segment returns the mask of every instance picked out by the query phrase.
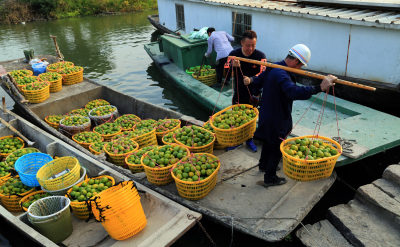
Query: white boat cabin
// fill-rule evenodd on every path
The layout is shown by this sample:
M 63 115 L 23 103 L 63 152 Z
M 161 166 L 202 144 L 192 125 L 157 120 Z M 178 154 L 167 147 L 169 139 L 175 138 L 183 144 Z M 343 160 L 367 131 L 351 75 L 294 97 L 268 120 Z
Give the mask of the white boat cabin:
M 244 30 L 249 29 L 256 30 L 258 37 L 257 48 L 265 53 L 268 60 L 274 62 L 282 60 L 292 46 L 298 43 L 304 43 L 311 49 L 312 55 L 307 69 L 353 78 L 380 83 L 383 87 L 396 88 L 400 87 L 400 2 L 393 0 L 341 0 L 325 1 L 321 0 L 295 1 L 271 1 L 261 0 L 255 1 L 235 0 L 158 0 L 159 22 L 171 30 L 181 30 L 181 32 L 187 33 L 205 26 L 214 27 L 218 30 L 224 30 L 238 38 Z

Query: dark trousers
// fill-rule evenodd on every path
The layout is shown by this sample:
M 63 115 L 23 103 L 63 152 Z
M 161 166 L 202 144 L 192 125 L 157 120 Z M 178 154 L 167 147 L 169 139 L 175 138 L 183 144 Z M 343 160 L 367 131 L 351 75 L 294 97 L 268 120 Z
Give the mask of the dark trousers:
M 223 58 L 222 58 L 217 61 L 216 70 L 217 79 L 217 83 L 222 83 L 225 78 L 223 77 L 224 71 L 224 64 L 226 63 L 227 59 L 227 57 Z
M 276 170 L 279 163 L 282 157 L 282 155 L 280 151 L 280 145 L 281 141 L 272 144 L 264 141 L 263 143 L 260 160 L 260 169 L 266 170 L 265 171 L 264 178 L 264 182 L 268 182 L 272 177 L 276 176 Z

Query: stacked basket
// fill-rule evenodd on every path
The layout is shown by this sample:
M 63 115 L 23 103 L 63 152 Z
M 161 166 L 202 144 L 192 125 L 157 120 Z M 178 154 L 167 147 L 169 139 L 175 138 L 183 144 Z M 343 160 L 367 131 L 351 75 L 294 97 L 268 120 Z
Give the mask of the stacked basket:
M 100 193 L 97 197 L 92 200 L 91 204 L 92 210 L 96 220 L 100 221 L 105 229 L 112 238 L 116 240 L 124 240 L 129 238 L 140 232 L 146 226 L 147 222 L 140 200 L 140 197 L 133 181 L 125 181 Z

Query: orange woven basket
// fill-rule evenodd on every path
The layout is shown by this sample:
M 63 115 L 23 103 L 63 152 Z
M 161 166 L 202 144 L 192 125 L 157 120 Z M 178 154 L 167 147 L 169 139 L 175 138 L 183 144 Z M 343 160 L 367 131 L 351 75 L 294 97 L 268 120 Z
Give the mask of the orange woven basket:
M 93 213 L 96 219 L 100 221 L 105 229 L 112 238 L 118 240 L 125 240 L 135 235 L 145 228 L 147 221 L 142 205 L 141 206 L 140 197 L 133 181 L 125 181 L 100 193 L 91 203 Z
M 58 129 L 59 125 L 59 121 L 55 123 L 56 122 L 53 122 L 49 121 L 49 117 L 53 116 L 57 116 L 55 115 L 50 115 L 46 116 L 44 120 L 46 120 L 44 121 L 52 127 L 56 129 Z M 62 119 L 61 117 L 60 121 Z M 62 116 L 61 114 L 60 116 Z
M 159 167 L 155 167 L 153 168 L 146 165 L 145 165 L 143 161 L 146 156 L 148 152 L 146 154 L 142 156 L 141 160 L 141 164 L 143 165 L 146 175 L 148 181 L 156 185 L 165 185 L 173 181 L 173 179 L 170 172 L 174 164 L 178 163 L 179 161 L 175 163 L 161 168 Z M 190 155 L 190 151 L 188 148 L 175 144 L 168 144 L 174 147 L 176 146 L 185 148 L 188 155 L 189 153 Z
M 221 165 L 219 159 L 215 156 L 211 154 L 207 153 L 197 153 L 195 154 L 191 154 L 191 157 L 194 156 L 206 155 L 210 157 L 214 158 L 218 160 L 218 165 L 214 172 L 209 176 L 203 180 L 190 182 L 188 181 L 183 181 L 175 176 L 173 170 L 177 167 L 180 162 L 174 165 L 171 171 L 171 175 L 175 181 L 175 182 L 179 195 L 190 200 L 198 200 L 203 198 L 208 195 L 208 194 L 215 186 L 217 182 L 218 171 L 219 171 Z
M 31 189 L 21 194 L 15 195 L 8 195 L 0 194 L 0 199 L 2 204 L 8 211 L 13 212 L 22 212 L 23 210 L 19 203 L 19 202 L 24 196 L 29 194 L 34 191 L 34 188 L 31 188 Z M 20 177 L 18 175 L 14 177 L 16 178 Z M 11 178 L 10 176 L 7 180 L 10 178 Z M 6 179 L 5 181 L 2 182 L 6 182 Z
M 28 208 L 23 206 L 23 204 L 32 196 L 34 196 L 38 194 L 44 195 L 42 194 L 48 194 L 47 192 L 40 190 L 39 191 L 35 191 L 28 194 L 23 197 L 19 202 L 20 205 L 24 212 L 25 210 L 25 213 L 28 209 Z M 50 194 L 49 196 L 51 196 Z
M 38 90 L 26 90 L 26 86 L 22 88 L 22 91 L 26 99 L 29 100 L 30 103 L 40 103 L 45 101 L 46 100 L 50 97 L 50 84 L 47 82 L 39 82 L 42 83 L 47 83 L 47 86 L 44 87 Z
M 77 133 L 72 136 L 72 139 L 77 143 L 87 149 L 89 149 L 89 146 L 93 143 L 100 141 L 102 142 L 104 140 L 99 133 L 90 131 L 86 131 L 78 133 Z M 97 136 L 93 138 L 98 138 L 98 140 L 95 140 L 89 143 L 81 142 L 76 139 L 77 135 L 81 134 L 84 133 L 92 133 L 96 135 Z
M 218 142 L 223 145 L 232 146 L 236 146 L 240 144 L 253 137 L 254 133 L 256 129 L 256 125 L 259 113 L 257 108 L 247 104 L 240 104 L 236 105 L 233 105 L 226 108 L 215 114 L 211 117 L 210 124 L 213 129 L 214 129 Z M 240 126 L 235 128 L 225 129 L 219 128 L 213 124 L 215 118 L 228 111 L 232 109 L 237 106 L 239 107 L 244 106 L 248 109 L 251 109 L 255 111 L 256 115 L 252 120 Z
M 330 177 L 332 173 L 338 158 L 342 152 L 342 148 L 339 143 L 327 137 L 310 135 L 304 136 L 291 138 L 287 139 L 280 144 L 280 149 L 282 153 L 283 161 L 283 170 L 286 176 L 295 180 L 302 181 L 312 181 L 316 180 Z M 302 159 L 294 157 L 288 154 L 285 150 L 289 142 L 295 141 L 299 139 L 303 139 L 308 138 L 314 140 L 321 140 L 321 142 L 333 149 L 337 150 L 337 154 L 330 157 L 327 157 L 314 160 L 308 159 Z
M 45 78 L 47 74 L 48 73 L 42 73 L 37 77 L 43 81 L 47 81 L 50 85 L 50 93 L 53 93 L 58 92 L 62 90 L 62 76 L 59 74 L 54 72 L 52 73 L 56 73 L 53 75 L 57 75 L 58 79 L 54 80 L 46 80 Z
M 0 137 L 0 142 L 1 144 L 1 140 L 8 138 L 15 138 L 19 140 L 22 144 L 21 148 L 17 148 L 20 149 L 21 149 L 25 147 L 25 143 L 24 142 L 21 138 L 12 136 L 13 135 L 8 135 L 10 136 L 6 136 Z M 14 151 L 16 150 L 11 151 L 6 153 L 0 153 L 0 157 L 6 158 L 6 157 Z
M 83 67 L 81 67 L 81 69 L 79 71 L 68 74 L 61 74 L 63 78 L 62 79 L 62 84 L 65 85 L 71 85 L 79 83 L 83 81 Z M 76 67 L 78 67 L 77 65 Z M 60 73 L 62 73 L 61 71 Z
M 61 69 L 63 68 L 67 68 L 75 66 L 74 65 L 74 63 L 66 61 L 62 61 L 60 62 L 54 63 L 47 66 L 46 69 L 47 72 L 56 72 Z

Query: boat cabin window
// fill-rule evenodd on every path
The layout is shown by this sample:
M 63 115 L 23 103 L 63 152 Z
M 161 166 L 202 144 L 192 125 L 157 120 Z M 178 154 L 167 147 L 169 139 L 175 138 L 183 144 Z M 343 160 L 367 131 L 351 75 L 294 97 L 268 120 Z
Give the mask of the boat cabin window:
M 249 14 L 242 13 L 236 12 L 232 12 L 232 33 L 233 35 L 237 40 L 240 39 L 244 31 L 249 30 L 251 30 L 252 22 L 252 16 Z
M 184 10 L 184 6 L 180 4 L 175 4 L 176 10 L 176 25 L 177 29 L 181 30 L 185 30 L 185 25 Z

